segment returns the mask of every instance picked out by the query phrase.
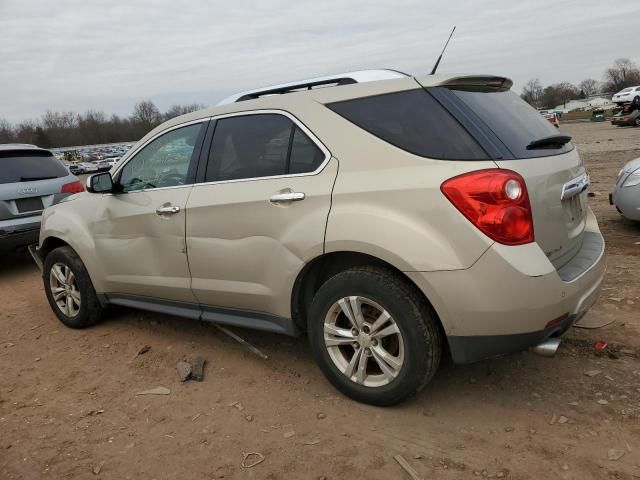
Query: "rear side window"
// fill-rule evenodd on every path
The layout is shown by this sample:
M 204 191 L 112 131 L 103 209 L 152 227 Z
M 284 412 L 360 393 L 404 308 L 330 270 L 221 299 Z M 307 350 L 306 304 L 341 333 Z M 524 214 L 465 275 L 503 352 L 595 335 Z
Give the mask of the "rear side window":
M 528 158 L 555 155 L 567 152 L 573 149 L 572 144 L 567 144 L 544 149 L 526 149 L 531 142 L 544 138 L 558 135 L 558 129 L 551 124 L 547 119 L 513 92 L 509 91 L 498 91 L 451 89 L 452 93 L 477 115 L 511 152 L 515 158 Z
M 15 183 L 58 178 L 70 175 L 67 170 L 50 152 L 28 151 L 9 151 L 7 152 L 0 152 L 0 184 Z
M 322 163 L 325 157 L 324 153 L 320 149 L 297 125 L 295 129 L 292 141 L 290 160 L 290 166 L 289 173 L 293 174 L 311 172 L 317 169 Z
M 418 89 L 332 103 L 327 105 L 331 110 L 375 136 L 401 149 L 420 156 L 438 159 L 459 160 L 483 160 L 489 158 L 486 152 L 453 116 L 423 89 Z
M 224 118 L 217 120 L 205 176 L 205 182 L 269 177 L 290 174 L 313 172 L 321 165 L 325 157 L 317 145 L 288 117 L 278 114 L 254 114 Z

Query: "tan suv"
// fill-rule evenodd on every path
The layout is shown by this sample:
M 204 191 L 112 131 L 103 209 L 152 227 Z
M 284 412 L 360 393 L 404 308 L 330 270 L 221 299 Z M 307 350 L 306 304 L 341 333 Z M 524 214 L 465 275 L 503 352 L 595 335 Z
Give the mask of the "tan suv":
M 77 329 L 96 323 L 108 305 L 121 305 L 213 322 L 293 335 L 306 331 L 313 354 L 325 375 L 339 390 L 360 401 L 382 405 L 397 403 L 419 390 L 432 378 L 443 355 L 450 355 L 454 362 L 465 363 L 542 344 L 562 334 L 589 309 L 597 297 L 604 274 L 604 242 L 586 198 L 588 175 L 574 146 L 548 122 L 510 90 L 511 80 L 493 76 L 409 76 L 391 70 L 355 72 L 236 94 L 216 107 L 169 120 L 143 137 L 111 172 L 90 176 L 86 191 L 44 211 L 37 257 L 42 261 L 45 292 L 54 312 L 63 323 Z

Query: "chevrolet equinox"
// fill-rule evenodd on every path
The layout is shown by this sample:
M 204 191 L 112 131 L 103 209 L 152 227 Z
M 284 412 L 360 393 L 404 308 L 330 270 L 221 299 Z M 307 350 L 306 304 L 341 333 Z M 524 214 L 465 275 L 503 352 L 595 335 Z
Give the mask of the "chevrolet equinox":
M 83 328 L 99 322 L 107 305 L 121 305 L 223 324 L 293 335 L 306 332 L 311 352 L 325 375 L 339 390 L 359 401 L 380 405 L 395 404 L 420 390 L 433 377 L 444 354 L 460 364 L 554 342 L 592 306 L 598 296 L 605 270 L 604 241 L 586 198 L 589 179 L 581 158 L 569 139 L 512 92 L 510 79 L 496 76 L 410 76 L 390 69 L 347 73 L 248 91 L 229 97 L 217 106 L 169 120 L 143 137 L 111 171 L 88 177 L 86 190 L 44 210 L 38 247 L 30 250 L 42 265 L 45 293 L 55 314 L 67 327 Z

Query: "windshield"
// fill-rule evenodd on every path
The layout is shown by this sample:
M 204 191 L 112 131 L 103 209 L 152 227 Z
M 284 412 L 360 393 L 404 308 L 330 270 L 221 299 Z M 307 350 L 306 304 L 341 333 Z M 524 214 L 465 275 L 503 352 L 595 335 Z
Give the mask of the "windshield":
M 562 145 L 548 145 L 543 149 L 527 149 L 529 145 L 541 139 L 557 136 L 559 131 L 536 110 L 511 91 L 504 91 L 480 89 L 473 89 L 451 88 L 452 93 L 469 107 L 504 144 L 516 158 L 529 158 L 561 154 L 572 150 L 573 146 L 569 143 Z
M 31 151 L 17 152 L 2 152 L 0 155 L 0 184 L 16 183 L 63 177 L 68 175 L 68 172 L 61 162 L 54 157 L 48 152 L 35 152 Z

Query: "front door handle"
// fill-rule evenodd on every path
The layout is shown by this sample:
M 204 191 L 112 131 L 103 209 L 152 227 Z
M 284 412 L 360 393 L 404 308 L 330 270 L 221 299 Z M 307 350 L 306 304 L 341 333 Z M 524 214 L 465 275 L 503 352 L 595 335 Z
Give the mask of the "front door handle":
M 275 194 L 270 197 L 270 201 L 274 203 L 300 201 L 305 199 L 305 194 L 301 192 L 287 192 L 283 193 Z
M 181 210 L 179 206 L 163 206 L 156 209 L 156 214 L 159 215 L 172 215 L 177 213 Z

